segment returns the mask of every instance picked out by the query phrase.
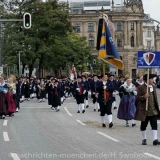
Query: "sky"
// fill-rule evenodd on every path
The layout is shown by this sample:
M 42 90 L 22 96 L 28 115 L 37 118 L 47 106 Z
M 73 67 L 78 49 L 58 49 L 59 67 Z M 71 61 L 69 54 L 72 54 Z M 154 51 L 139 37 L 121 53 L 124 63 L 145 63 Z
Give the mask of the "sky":
M 150 14 L 150 17 L 154 19 L 159 21 L 160 23 L 160 12 L 159 14 L 160 6 L 160 0 L 142 0 L 143 2 L 144 11 L 146 14 Z

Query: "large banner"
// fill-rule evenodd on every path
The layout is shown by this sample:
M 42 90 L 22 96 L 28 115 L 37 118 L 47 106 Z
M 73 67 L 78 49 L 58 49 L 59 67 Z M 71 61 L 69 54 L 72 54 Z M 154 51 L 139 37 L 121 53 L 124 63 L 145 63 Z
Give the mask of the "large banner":
M 137 57 L 137 68 L 160 68 L 160 52 L 153 52 L 139 51 Z

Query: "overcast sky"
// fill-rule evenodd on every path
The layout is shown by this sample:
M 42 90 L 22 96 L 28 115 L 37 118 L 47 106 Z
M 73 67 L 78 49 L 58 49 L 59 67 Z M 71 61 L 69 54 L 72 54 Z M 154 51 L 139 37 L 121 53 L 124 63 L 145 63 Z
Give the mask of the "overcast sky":
M 144 11 L 146 14 L 150 14 L 151 18 L 155 19 L 156 20 L 160 21 L 160 12 L 159 14 L 160 6 L 160 0 L 141 0 L 143 1 Z

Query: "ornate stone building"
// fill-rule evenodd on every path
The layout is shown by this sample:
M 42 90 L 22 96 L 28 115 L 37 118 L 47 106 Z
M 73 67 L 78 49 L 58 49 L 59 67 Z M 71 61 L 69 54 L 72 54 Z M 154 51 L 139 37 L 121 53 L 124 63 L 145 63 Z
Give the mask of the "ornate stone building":
M 132 77 L 135 77 L 137 73 L 143 74 L 146 71 L 142 69 L 137 69 L 136 59 L 137 57 L 137 52 L 143 50 L 145 50 L 144 37 L 144 26 L 146 27 L 145 28 L 150 27 L 153 32 L 154 28 L 152 25 L 144 25 L 144 24 L 143 20 L 145 16 L 143 7 L 142 0 L 123 0 L 123 4 L 119 6 L 115 5 L 114 6 L 116 0 L 112 0 L 111 4 L 111 9 L 109 10 L 104 10 L 104 11 L 108 16 L 111 22 L 113 22 L 115 27 L 115 31 L 111 30 L 112 35 L 118 51 L 120 55 L 122 58 L 124 65 L 124 69 L 123 71 L 119 70 L 116 69 L 116 74 L 117 76 L 123 74 L 125 74 L 129 72 Z M 93 55 L 97 55 L 98 53 L 95 47 L 96 47 L 96 43 L 99 17 L 102 15 L 101 11 L 95 11 L 89 10 L 91 11 L 84 10 L 86 11 L 81 11 L 76 13 L 72 12 L 70 13 L 73 25 L 75 26 L 75 30 L 79 35 L 87 37 L 89 45 L 92 46 L 93 50 Z M 160 36 L 159 27 L 158 29 L 154 35 L 155 38 L 151 40 L 155 42 L 155 46 L 153 45 L 154 49 L 159 50 L 160 52 Z

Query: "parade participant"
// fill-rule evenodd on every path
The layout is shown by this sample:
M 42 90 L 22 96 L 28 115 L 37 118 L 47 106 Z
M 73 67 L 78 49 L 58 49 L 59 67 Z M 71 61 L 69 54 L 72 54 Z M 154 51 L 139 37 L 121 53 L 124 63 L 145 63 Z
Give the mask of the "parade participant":
M 89 88 L 89 84 L 87 80 L 85 75 L 82 75 L 82 81 L 84 82 L 86 90 L 86 93 L 84 94 L 85 102 L 85 107 L 88 108 L 89 107 L 88 102 L 88 94 Z
M 44 81 L 42 78 L 40 82 L 40 80 L 38 80 L 37 90 L 38 88 L 38 98 L 39 102 L 38 100 L 39 104 L 41 102 L 45 102 L 45 86 Z
M 153 141 L 153 145 L 160 145 L 160 141 L 158 141 L 157 136 L 157 127 L 158 129 L 157 119 L 160 118 L 160 113 L 157 96 L 156 89 L 156 88 L 153 81 L 155 80 L 153 78 L 157 76 L 153 74 L 149 74 L 149 79 L 147 84 L 147 74 L 143 76 L 144 84 L 138 87 L 137 101 L 137 108 L 134 119 L 137 120 L 141 121 L 140 129 L 141 129 L 143 141 L 142 139 L 142 145 L 147 145 L 146 130 L 149 121 L 152 129 Z M 147 107 L 146 109 L 146 104 L 148 98 L 148 102 Z M 147 91 L 147 86 L 148 88 L 148 94 Z
M 117 87 L 117 83 L 115 79 L 114 81 L 114 76 L 115 75 L 111 74 L 109 75 L 109 79 L 111 83 L 113 88 L 114 88 L 113 95 L 113 109 L 117 109 L 116 104 L 116 99 Z
M 112 97 L 113 99 L 112 92 L 114 91 L 114 87 L 113 89 L 111 82 L 108 80 L 108 76 L 106 74 L 102 76 L 102 82 L 99 83 L 97 87 L 97 90 L 99 94 L 98 93 L 98 98 L 97 100 L 100 105 L 100 114 L 102 123 L 102 127 L 106 127 L 105 122 L 105 115 L 107 114 L 108 119 L 109 123 L 109 128 L 112 128 L 113 124 L 112 119 L 112 101 L 113 103 Z
M 100 82 L 97 77 L 97 75 L 93 75 L 93 79 L 91 83 L 91 96 L 93 100 L 94 107 L 94 111 L 96 111 L 96 109 L 97 109 L 99 113 L 100 109 L 99 104 L 97 100 L 98 96 L 97 87 Z
M 63 77 L 59 77 L 59 79 L 60 91 L 61 103 L 62 105 L 64 101 L 64 97 L 65 93 L 64 94 L 65 90 L 65 82 L 63 81 L 62 80 Z
M 6 95 L 7 97 L 7 115 L 12 116 L 14 116 L 14 112 L 16 112 L 16 104 L 15 100 L 16 88 L 15 83 L 14 85 L 13 80 L 14 79 L 10 78 L 9 77 L 7 85 L 8 89 L 8 91 Z
M 137 93 L 136 88 L 134 84 L 132 84 L 132 79 L 130 77 L 126 77 L 125 83 L 119 88 L 119 93 L 121 96 L 121 98 L 118 111 L 117 117 L 120 119 L 122 119 L 126 121 L 126 126 L 129 127 L 129 125 L 128 120 L 132 120 L 132 127 L 134 127 L 136 125 L 134 119 L 134 117 L 136 109 L 135 102 L 135 97 L 136 99 L 135 95 L 137 95 Z
M 16 87 L 16 95 L 15 93 L 16 97 L 16 112 L 18 112 L 20 108 L 20 86 L 21 84 L 19 79 L 16 79 L 15 83 Z
M 77 81 L 75 81 L 73 86 L 74 88 L 75 96 L 75 100 L 76 98 L 78 111 L 77 113 L 80 113 L 80 107 L 81 109 L 83 114 L 85 112 L 84 105 L 84 95 L 86 91 L 85 85 L 83 81 L 82 82 L 82 78 L 83 77 L 79 76 L 77 77 Z
M 6 93 L 8 92 L 8 88 L 7 85 L 6 85 L 4 80 L 3 77 L 0 77 L 0 119 L 5 119 L 6 111 L 7 104 L 7 100 Z
M 24 100 L 24 93 L 25 87 L 24 89 L 25 85 L 24 84 L 26 80 L 21 77 L 20 79 L 21 85 L 20 84 L 21 93 L 21 97 L 20 102 L 21 104 Z
M 30 98 L 33 99 L 34 95 L 33 91 L 34 83 L 33 78 L 30 78 L 29 85 L 29 90 Z
M 22 83 L 22 88 L 24 91 L 24 96 L 25 100 L 29 100 L 28 101 L 30 100 L 30 96 L 29 89 L 30 88 L 29 83 L 29 79 L 25 78 L 24 81 L 23 85 Z
M 124 81 L 125 77 L 124 76 L 120 76 L 117 83 L 117 90 L 119 90 L 120 86 L 124 84 Z M 120 98 L 121 98 L 122 95 L 119 94 Z
M 52 84 L 52 91 L 51 89 L 52 97 L 52 109 L 54 110 L 55 109 L 57 113 L 60 109 L 61 104 L 60 97 L 60 89 L 58 85 L 59 81 L 58 83 L 58 80 L 54 80 L 56 81 Z

